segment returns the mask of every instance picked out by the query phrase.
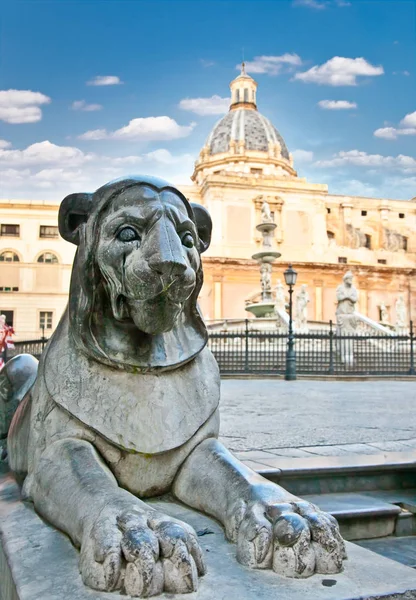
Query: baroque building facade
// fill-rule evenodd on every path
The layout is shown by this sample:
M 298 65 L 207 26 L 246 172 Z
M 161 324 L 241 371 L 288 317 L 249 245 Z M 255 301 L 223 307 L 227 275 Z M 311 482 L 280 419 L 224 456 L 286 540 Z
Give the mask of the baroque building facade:
M 276 226 L 273 244 L 281 256 L 273 266 L 273 284 L 283 280 L 283 273 L 290 261 L 298 272 L 297 286 L 307 285 L 310 299 L 308 319 L 327 322 L 335 317 L 336 289 L 347 269 L 353 270 L 359 294 L 358 307 L 361 313 L 379 322 L 382 303 L 386 307 L 390 323 L 395 324 L 395 303 L 400 293 L 404 296 L 409 317 L 416 319 L 416 198 L 406 201 L 329 194 L 327 185 L 311 183 L 298 176 L 292 157 L 282 137 L 271 122 L 257 110 L 257 83 L 246 73 L 243 66 L 241 74 L 231 82 L 231 102 L 229 112 L 215 125 L 197 159 L 192 177 L 193 185 L 178 185 L 186 197 L 207 207 L 213 219 L 212 245 L 204 255 L 204 285 L 200 298 L 200 305 L 206 320 L 250 317 L 245 310 L 245 301 L 260 291 L 259 265 L 250 258 L 261 246 L 261 236 L 255 227 L 261 220 L 261 207 L 264 201 L 268 202 Z M 35 338 L 54 329 L 66 305 L 71 269 L 75 248 L 60 238 L 57 229 L 58 204 L 38 201 L 0 200 L 0 310 L 14 327 L 19 339 Z

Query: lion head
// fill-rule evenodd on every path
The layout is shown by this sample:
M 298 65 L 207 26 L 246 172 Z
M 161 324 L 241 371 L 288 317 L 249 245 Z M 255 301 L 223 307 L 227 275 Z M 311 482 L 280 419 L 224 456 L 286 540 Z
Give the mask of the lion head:
M 212 224 L 208 212 L 201 206 L 189 203 L 182 193 L 165 181 L 152 177 L 139 176 L 113 181 L 101 187 L 93 194 L 71 194 L 62 201 L 59 213 L 59 229 L 62 237 L 78 246 L 72 273 L 69 302 L 70 333 L 76 346 L 91 357 L 112 366 L 137 369 L 172 368 L 190 360 L 202 350 L 207 340 L 207 332 L 197 305 L 197 298 L 202 286 L 203 278 L 200 254 L 209 247 Z

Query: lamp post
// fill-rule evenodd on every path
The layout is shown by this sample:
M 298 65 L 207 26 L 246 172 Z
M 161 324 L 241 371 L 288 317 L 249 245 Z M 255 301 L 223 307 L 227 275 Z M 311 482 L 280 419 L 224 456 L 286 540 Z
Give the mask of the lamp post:
M 293 269 L 291 263 L 284 273 L 284 276 L 286 284 L 289 288 L 289 321 L 288 340 L 286 358 L 285 380 L 296 380 L 296 355 L 294 347 L 293 320 L 292 315 L 292 307 L 293 305 L 292 300 L 293 288 L 296 283 L 297 276 L 297 272 Z

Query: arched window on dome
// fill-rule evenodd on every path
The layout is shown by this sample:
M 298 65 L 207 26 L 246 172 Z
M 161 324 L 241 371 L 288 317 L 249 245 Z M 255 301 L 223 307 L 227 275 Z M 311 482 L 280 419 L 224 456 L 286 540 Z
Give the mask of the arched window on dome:
M 45 252 L 40 255 L 37 260 L 38 263 L 56 264 L 59 262 L 57 256 L 51 252 Z
M 236 98 L 235 100 L 237 104 L 240 100 L 240 90 L 238 89 L 236 89 Z
M 249 102 L 249 92 L 248 88 L 244 88 L 244 102 Z
M 0 262 L 18 262 L 20 261 L 19 257 L 15 252 L 11 251 L 3 251 L 0 255 Z

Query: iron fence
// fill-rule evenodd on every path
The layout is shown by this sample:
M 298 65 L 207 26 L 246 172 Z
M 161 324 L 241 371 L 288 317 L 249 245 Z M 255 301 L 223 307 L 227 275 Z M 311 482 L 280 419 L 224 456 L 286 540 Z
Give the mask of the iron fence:
M 350 335 L 338 334 L 330 321 L 328 330 L 324 330 L 294 334 L 295 342 L 297 374 L 306 375 L 416 375 L 415 362 L 415 336 L 412 322 L 407 333 L 402 335 L 388 335 L 365 333 Z M 216 359 L 222 374 L 252 374 L 283 375 L 285 371 L 288 333 L 277 330 L 256 330 L 251 322 L 247 320 L 244 328 L 225 331 L 210 331 L 208 344 Z M 18 354 L 27 353 L 39 358 L 48 340 L 42 338 L 37 340 L 14 342 L 15 348 L 7 350 L 7 359 Z
M 406 335 L 389 335 L 366 333 L 348 335 L 338 334 L 330 322 L 328 330 L 316 331 L 305 333 L 294 333 L 297 374 L 313 375 L 415 375 L 415 338 L 412 322 Z M 215 331 L 210 333 L 209 346 L 215 357 L 223 374 L 285 374 L 288 332 L 254 330 L 248 320 L 244 329 L 229 331 Z

